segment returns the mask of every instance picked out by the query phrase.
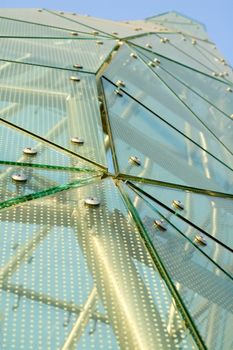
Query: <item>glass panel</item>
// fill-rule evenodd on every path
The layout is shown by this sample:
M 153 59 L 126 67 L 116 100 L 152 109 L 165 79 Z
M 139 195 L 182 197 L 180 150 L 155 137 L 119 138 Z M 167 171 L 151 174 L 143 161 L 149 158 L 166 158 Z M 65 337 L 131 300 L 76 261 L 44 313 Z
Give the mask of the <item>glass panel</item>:
M 16 344 L 23 344 L 25 348 L 45 348 L 56 349 L 67 343 L 67 337 L 74 323 L 80 323 L 76 330 L 76 336 L 72 341 L 72 345 L 97 348 L 98 343 L 107 349 L 130 348 L 135 349 L 141 347 L 151 349 L 197 349 L 195 344 L 163 279 L 155 268 L 154 264 L 126 207 L 112 180 L 107 179 L 78 189 L 72 189 L 6 209 L 0 212 L 3 230 L 1 237 L 2 242 L 1 269 L 0 273 L 2 291 L 0 300 L 1 310 L 4 314 L 4 325 L 13 324 L 10 338 L 9 327 L 2 327 L 2 334 L 9 349 Z M 99 202 L 98 206 L 85 206 L 85 199 L 91 196 L 96 197 Z M 57 313 L 55 323 L 51 323 L 53 313 Z M 51 335 L 47 338 L 46 331 L 50 330 Z M 24 316 L 23 322 L 17 321 Z M 39 326 L 35 333 L 35 324 Z M 25 332 L 31 335 L 25 338 Z M 12 301 L 12 293 L 16 295 Z M 88 304 L 88 312 L 84 311 Z
M 131 52 L 127 46 L 123 46 L 119 51 L 115 59 L 110 65 L 108 69 L 104 74 L 113 82 L 124 81 L 125 87 L 122 88 L 128 93 L 136 98 L 141 103 L 149 108 L 185 134 L 204 148 L 217 157 L 222 160 L 230 166 L 233 164 L 233 157 L 219 142 L 218 135 L 223 137 L 222 143 L 226 138 L 226 144 L 232 150 L 232 137 L 227 141 L 229 134 L 222 131 L 224 130 L 226 122 L 233 124 L 223 115 L 223 128 L 220 127 L 220 132 L 216 132 L 216 136 L 210 133 L 216 131 L 211 128 L 213 123 L 215 125 L 218 130 L 219 118 L 218 110 L 214 117 L 210 114 L 209 107 L 201 98 L 202 108 L 199 102 L 196 107 L 193 104 L 191 92 L 187 94 L 187 89 L 184 91 L 183 85 L 179 86 L 178 83 L 171 81 L 171 78 L 166 76 L 164 72 L 159 65 L 154 68 L 148 67 L 148 63 L 156 57 L 152 53 L 149 58 L 143 56 L 137 59 L 130 57 Z M 194 95 L 195 101 L 199 98 Z M 210 117 L 214 120 L 209 122 Z M 196 114 L 192 113 L 192 108 Z M 140 52 L 146 52 L 141 49 Z
M 168 12 L 160 15 L 151 17 L 146 20 L 152 21 L 156 23 L 162 23 L 160 24 L 165 25 L 169 28 L 173 28 L 184 31 L 185 32 L 204 39 L 208 39 L 207 32 L 206 34 L 205 26 L 201 23 L 197 21 L 190 18 L 184 16 L 174 11 L 170 12 Z
M 223 198 L 199 194 L 188 191 L 181 190 L 147 184 L 137 183 L 133 183 L 139 188 L 146 192 L 170 208 L 177 211 L 178 215 L 187 219 L 226 245 L 233 249 L 232 234 L 233 210 L 232 199 Z M 180 210 L 172 204 L 174 200 L 178 200 L 184 205 L 184 209 Z
M 150 54 L 148 50 L 146 55 L 151 55 L 151 57 L 157 57 L 161 62 L 161 68 L 164 69 L 175 76 L 179 80 L 181 81 L 189 87 L 189 89 L 193 90 L 201 95 L 201 97 L 207 100 L 218 108 L 224 113 L 229 116 L 231 116 L 233 109 L 233 93 L 227 90 L 229 86 L 225 83 L 203 74 L 188 68 L 173 61 L 169 59 L 164 58 L 157 54 Z M 144 52 L 143 50 L 137 47 L 137 51 Z
M 146 47 L 147 43 L 151 46 L 153 51 L 173 60 L 192 68 L 196 69 L 209 75 L 211 75 L 215 70 L 215 66 L 212 66 L 210 62 L 202 55 L 196 50 L 195 45 L 192 45 L 192 39 L 187 40 L 182 34 L 171 34 L 167 33 L 163 35 L 161 34 L 152 34 L 148 36 L 131 39 L 132 42 L 138 45 Z M 165 42 L 166 39 L 170 40 Z
M 72 185 L 86 182 L 94 177 L 98 176 L 98 173 L 91 173 L 80 170 L 72 171 L 62 171 L 48 169 L 48 170 L 25 166 L 26 167 L 18 166 L 6 166 L 0 165 L 0 207 L 5 207 L 5 206 L 20 202 L 23 197 L 33 194 L 39 197 L 41 192 L 44 196 L 46 191 L 49 191 L 50 193 L 58 191 L 68 187 L 68 184 Z
M 174 226 L 167 223 L 166 230 L 160 230 L 154 223 L 155 219 L 161 220 L 161 217 L 151 204 L 150 205 L 132 191 L 128 189 L 124 186 L 142 222 L 147 234 L 166 270 L 173 282 L 177 291 L 182 299 L 200 333 L 203 338 L 208 349 L 222 349 L 224 343 L 224 349 L 231 349 L 232 343 L 232 334 L 231 325 L 233 321 L 233 305 L 232 301 L 233 287 L 232 279 L 222 271 L 207 257 L 201 251 L 204 247 L 199 249 L 191 242 L 188 241 Z
M 152 68 L 157 78 L 158 76 L 171 90 L 194 114 L 215 136 L 219 140 L 232 152 L 233 147 L 232 120 L 225 114 L 213 105 L 207 101 L 199 94 L 192 89 L 192 84 L 190 87 L 182 82 L 177 76 L 174 70 L 174 64 L 170 64 L 170 68 L 168 71 L 169 61 L 161 57 L 160 64 L 154 68 Z M 158 60 L 158 56 L 142 49 L 136 49 L 140 53 L 143 60 L 147 62 L 152 61 L 157 58 Z M 209 135 L 203 142 L 203 137 L 200 137 L 200 134 L 204 132 L 199 128 L 199 139 L 196 140 L 202 145 L 202 147 L 210 150 L 209 146 L 204 145 L 209 142 Z M 231 156 L 225 152 L 225 162 L 229 164 L 233 164 Z M 203 84 L 202 90 L 209 90 L 209 86 Z M 224 100 L 227 94 L 226 90 L 222 99 Z M 193 72 L 193 76 L 197 73 Z M 212 153 L 216 153 L 214 149 Z M 215 84 L 219 84 L 216 81 Z
M 108 114 L 112 132 L 116 155 L 120 172 L 124 174 L 157 180 L 171 183 L 215 190 L 214 191 L 232 193 L 232 170 L 230 170 L 206 152 L 168 125 L 158 117 L 143 107 L 133 99 L 122 92 L 122 97 L 114 92 L 116 86 L 103 78 L 103 82 L 107 104 Z
M 188 238 L 189 242 L 193 242 L 193 245 L 201 249 L 205 255 L 211 259 L 214 262 L 233 279 L 233 255 L 231 250 L 230 250 L 219 241 L 214 239 L 219 237 L 217 235 L 223 235 L 227 236 L 227 232 L 220 233 L 212 231 L 210 235 L 206 234 L 197 227 L 204 229 L 204 225 L 208 219 L 206 215 L 206 209 L 201 206 L 201 202 L 196 210 L 197 212 L 199 208 L 199 214 L 197 226 L 195 227 L 181 219 L 183 212 L 189 211 L 189 207 L 193 205 L 197 206 L 197 202 L 189 204 L 186 211 L 187 199 L 186 197 L 186 202 L 179 202 L 177 203 L 186 207 L 183 210 L 173 204 L 174 198 L 169 202 L 167 208 L 162 198 L 164 191 L 166 194 L 166 188 L 160 188 L 154 202 L 152 198 L 153 188 L 152 184 L 144 187 L 150 192 L 140 192 L 140 188 L 143 188 L 142 183 L 139 189 L 136 183 L 135 187 L 130 188 L 135 191 L 138 196 L 148 202 L 148 205 L 152 205 L 159 219 L 162 219 L 165 227 L 170 224 L 182 235 Z M 178 197 L 183 197 L 182 194 L 179 196 L 179 191 L 175 191 L 171 190 L 171 195 L 178 192 Z M 203 244 L 196 239 L 195 237 L 202 237 L 199 239 L 203 240 Z M 180 199 L 175 199 L 177 202 Z M 212 218 L 213 221 L 214 214 Z M 150 193 L 151 186 L 152 188 Z M 226 204 L 227 206 L 227 199 Z
M 104 166 L 106 165 L 106 158 L 103 139 L 102 125 L 101 121 L 95 76 L 85 74 L 79 75 L 80 81 L 71 81 L 70 76 L 78 76 L 74 72 L 42 67 L 33 66 L 24 64 L 10 63 L 1 70 L 0 87 L 0 94 L 1 100 L 0 105 L 2 118 L 39 136 L 69 150 Z M 72 142 L 72 137 L 77 137 L 83 141 L 83 143 Z
M 89 16 L 83 16 L 76 14 L 64 13 L 64 17 L 68 19 L 77 21 L 77 22 L 93 29 L 96 31 L 100 31 L 100 35 L 102 33 L 111 35 L 111 36 L 123 38 L 125 37 L 132 36 L 145 33 L 156 30 L 159 31 L 163 29 L 163 27 L 157 24 L 152 23 L 145 21 L 128 21 L 122 22 L 103 19 L 93 17 Z M 58 10 L 52 12 L 59 14 Z
M 46 10 L 37 9 L 29 8 L 17 8 L 19 9 L 11 8 L 0 8 L 0 17 L 12 19 L 20 21 L 25 21 L 25 22 L 38 24 L 50 27 L 57 27 L 57 28 L 69 30 L 81 32 L 91 33 L 93 30 L 75 21 L 68 20 L 63 15 L 58 16 L 53 13 Z M 29 34 L 31 33 L 26 33 Z
M 20 164 L 25 163 L 36 166 L 47 167 L 55 167 L 59 168 L 63 167 L 68 168 L 74 168 L 91 171 L 96 170 L 98 173 L 99 169 L 90 163 L 80 159 L 78 156 L 67 155 L 64 151 L 59 151 L 53 147 L 48 143 L 32 137 L 28 134 L 18 130 L 14 128 L 9 127 L 5 125 L 0 123 L 0 147 L 1 151 L 0 158 L 0 163 L 6 163 L 16 162 Z M 14 103 L 12 106 L 12 111 L 16 106 Z
M 64 30 L 57 28 L 50 27 L 39 23 L 36 24 L 18 21 L 17 19 L 9 19 L 2 17 L 1 17 L 0 24 L 0 37 L 9 37 L 13 36 L 20 37 L 35 37 L 39 38 L 44 37 L 71 37 L 72 33 L 68 30 Z M 1 16 L 2 14 L 2 9 L 0 9 Z M 83 38 L 84 34 L 82 34 Z M 28 17 L 27 20 L 29 19 Z
M 77 64 L 80 65 L 83 70 L 92 72 L 96 72 L 106 59 L 116 44 L 114 40 L 105 40 L 98 44 L 101 41 L 93 39 L 86 40 L 82 39 L 77 39 L 73 40 L 65 38 L 53 39 L 22 39 L 17 38 L 13 39 L 7 38 L 0 39 L 0 53 L 1 59 L 30 63 L 63 68 L 74 69 L 73 65 Z

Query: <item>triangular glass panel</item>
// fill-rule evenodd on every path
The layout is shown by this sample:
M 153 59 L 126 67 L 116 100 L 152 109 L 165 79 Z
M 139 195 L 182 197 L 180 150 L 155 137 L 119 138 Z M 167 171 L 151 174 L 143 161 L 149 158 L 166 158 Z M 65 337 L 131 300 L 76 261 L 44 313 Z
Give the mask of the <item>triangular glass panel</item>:
M 120 90 L 116 90 L 115 86 L 104 78 L 103 83 L 108 111 L 108 115 L 113 139 L 114 150 L 120 173 L 159 181 L 205 189 L 221 192 L 232 193 L 232 171 L 228 167 L 199 147 L 199 146 L 170 126 L 158 116 L 139 104 L 136 100 Z
M 203 39 L 208 39 L 208 35 L 207 35 L 205 26 L 201 23 L 197 21 L 187 17 L 175 11 L 171 11 L 173 12 L 168 12 L 163 14 L 147 18 L 146 20 L 152 22 L 156 23 L 160 23 L 167 26 L 167 28 L 173 28 L 183 32 L 189 33 L 195 36 L 199 37 Z
M 49 169 L 39 168 L 28 166 L 18 166 L 12 165 L 10 166 L 0 165 L 0 208 L 2 208 L 25 201 L 29 199 L 40 197 L 49 194 L 60 191 L 73 186 L 78 186 L 89 182 L 96 178 L 101 176 L 102 174 L 77 169 L 73 171 Z
M 112 180 L 106 179 L 78 189 L 72 189 L 6 209 L 0 212 L 2 222 L 5 228 L 0 238 L 4 245 L 4 254 L 0 256 L 2 291 L 0 298 L 1 309 L 4 314 L 4 325 L 13 324 L 15 331 L 9 335 L 9 327 L 4 327 L 4 335 L 8 348 L 12 347 L 13 342 L 28 348 L 30 338 L 25 336 L 25 330 L 32 335 L 34 348 L 39 346 L 38 326 L 46 348 L 61 348 L 79 316 L 88 307 L 88 316 L 84 328 L 74 340 L 74 344 L 82 336 L 81 344 L 89 344 L 90 338 L 93 328 L 97 328 L 91 343 L 96 348 L 100 341 L 104 347 L 124 348 L 128 346 L 135 350 L 142 343 L 144 348 L 169 349 L 177 345 L 193 349 L 197 347 L 164 280 L 155 266 L 142 240 L 136 225 Z M 56 332 L 45 333 L 47 328 L 51 329 L 56 326 Z M 28 312 L 27 322 L 21 316 Z M 95 197 L 95 204 L 86 200 Z M 46 212 L 46 224 L 42 212 Z M 170 320 L 171 309 L 173 316 Z M 92 323 L 98 321 L 98 325 Z
M 176 76 L 176 79 L 181 81 L 185 84 L 192 90 L 198 93 L 204 98 L 217 107 L 227 115 L 230 117 L 233 113 L 233 89 L 226 83 L 193 70 L 180 64 L 179 63 L 155 53 L 150 53 L 147 49 L 147 55 L 158 59 L 161 63 L 161 67 L 165 69 L 172 74 Z M 135 48 L 144 53 L 140 47 Z
M 26 164 L 37 167 L 54 168 L 67 168 L 79 169 L 83 171 L 98 172 L 99 168 L 84 160 L 75 155 L 69 154 L 64 151 L 51 146 L 49 142 L 45 142 L 32 136 L 26 132 L 23 132 L 15 128 L 4 125 L 4 122 L 0 122 L 0 146 L 1 150 L 0 159 L 0 163 L 4 164 L 18 163 L 19 165 Z
M 174 69 L 174 65 L 172 63 L 168 72 L 169 61 L 163 58 L 158 58 L 158 56 L 143 49 L 138 48 L 136 51 L 141 55 L 140 57 L 146 62 L 152 62 L 157 59 L 160 59 L 160 64 L 151 68 L 157 77 L 161 79 L 185 106 L 193 113 L 195 117 L 201 121 L 207 129 L 213 133 L 212 137 L 214 136 L 232 152 L 233 148 L 233 136 L 232 121 L 229 117 L 210 102 L 203 98 L 202 95 L 195 91 L 192 87 L 184 83 L 178 78 Z M 199 133 L 199 142 L 205 147 L 206 141 L 200 139 L 200 131 Z M 233 164 L 231 157 L 227 160 L 227 152 L 226 155 L 226 163 Z M 228 92 L 226 90 L 222 96 L 222 100 L 224 100 Z M 202 129 L 200 129 L 201 133 L 203 133 Z M 197 73 L 193 72 L 194 76 Z M 213 153 L 215 153 L 214 148 L 213 149 Z M 209 135 L 207 139 L 210 139 Z
M 143 37 L 133 38 L 130 41 L 140 46 L 146 47 L 146 45 L 150 45 L 151 49 L 155 52 L 168 58 L 204 73 L 211 76 L 215 74 L 216 66 L 211 62 L 198 51 L 192 43 L 194 42 L 192 38 L 187 38 L 181 34 L 174 34 L 168 33 L 166 34 L 152 34 L 148 36 Z M 224 80 L 224 76 L 219 78 L 220 80 Z M 224 71 L 222 68 L 222 73 Z
M 184 219 L 182 214 L 186 211 L 186 206 L 187 204 L 176 198 L 171 201 L 168 206 L 164 202 L 162 199 L 164 191 L 166 194 L 166 188 L 160 187 L 160 191 L 158 195 L 153 198 L 154 185 L 144 186 L 149 192 L 150 188 L 153 193 L 142 191 L 143 185 L 133 184 L 129 183 L 129 187 L 136 193 L 138 198 L 146 201 L 147 205 L 152 206 L 156 213 L 158 222 L 161 222 L 161 227 L 157 226 L 162 230 L 167 230 L 167 226 L 170 225 L 177 230 L 177 234 L 181 235 L 194 245 L 194 247 L 200 248 L 204 255 L 210 258 L 211 261 L 215 263 L 218 267 L 233 279 L 233 256 L 231 247 L 223 244 L 217 237 L 222 233 L 209 234 L 203 230 L 205 226 L 200 224 L 200 222 L 207 221 L 209 218 L 205 216 L 205 212 L 201 206 L 201 202 L 199 208 L 199 212 L 203 211 L 202 218 L 200 213 L 199 215 L 199 225 L 196 225 L 191 222 Z M 138 207 L 141 213 L 142 211 L 140 205 Z M 178 192 L 178 198 L 183 196 L 179 195 L 179 191 L 175 191 Z M 227 236 L 227 232 L 225 232 L 225 237 Z M 172 190 L 170 190 L 171 194 Z
M 191 316 L 194 323 L 202 337 L 207 348 L 220 348 L 223 343 L 226 348 L 230 349 L 232 337 L 231 325 L 233 321 L 233 309 L 232 298 L 233 288 L 232 279 L 223 271 L 214 264 L 207 256 L 202 253 L 201 248 L 199 249 L 179 232 L 174 226 L 167 223 L 166 227 L 162 226 L 161 221 L 164 218 L 159 216 L 154 207 L 125 186 L 123 188 L 127 193 L 132 210 L 140 219 L 141 224 L 152 246 L 154 247 L 155 253 L 166 271 Z M 224 336 L 217 332 L 214 336 L 210 336 L 210 322 L 212 322 L 213 312 L 215 316 L 214 323 L 220 326 L 224 321 Z
M 0 40 L 0 55 L 1 59 L 12 61 L 21 62 L 54 67 L 71 69 L 79 71 L 83 71 L 96 72 L 111 52 L 116 44 L 114 40 L 98 40 L 94 38 L 90 38 L 86 40 L 82 38 L 73 39 L 69 38 L 47 39 L 45 38 L 41 39 L 27 38 L 23 39 L 15 38 L 9 38 L 6 40 L 5 38 Z
M 13 8 L 0 8 L 0 17 L 8 19 L 12 19 L 16 21 L 21 21 L 22 26 L 24 22 L 29 23 L 41 25 L 51 28 L 63 29 L 68 31 L 72 31 L 81 32 L 92 34 L 92 29 L 89 28 L 75 21 L 68 20 L 68 19 L 61 15 L 56 15 L 56 14 L 44 9 L 22 8 L 15 9 Z
M 0 84 L 1 108 L 1 117 L 5 120 L 59 146 L 69 150 L 85 158 L 102 166 L 106 166 L 106 160 L 100 111 L 95 76 L 86 74 L 78 75 L 71 71 L 42 67 L 34 66 L 26 64 L 10 63 L 1 72 Z
M 69 30 L 62 29 L 38 23 L 23 22 L 19 20 L 1 17 L 0 24 L 0 28 L 1 38 L 4 37 L 8 38 L 13 37 L 24 38 L 33 37 L 38 39 L 47 37 L 48 38 L 57 38 L 55 37 L 64 38 L 72 38 L 78 34 L 78 37 L 88 37 L 88 34 L 83 33 L 79 35 L 78 32 L 73 32 Z
M 181 217 L 182 217 L 209 234 L 229 248 L 233 249 L 232 234 L 233 210 L 233 198 L 224 198 L 196 193 L 179 189 L 175 189 L 143 183 L 135 182 L 134 185 L 160 202 L 177 213 Z M 183 209 L 176 205 L 177 200 L 183 205 Z
M 119 51 L 117 55 L 105 73 L 105 76 L 115 83 L 123 82 L 123 86 L 119 86 L 133 96 L 140 102 L 154 112 L 159 114 L 162 118 L 178 129 L 215 156 L 225 161 L 229 166 L 233 166 L 233 157 L 225 147 L 219 142 L 218 135 L 223 137 L 222 143 L 226 140 L 227 147 L 230 142 L 230 149 L 232 149 L 231 145 L 232 141 L 228 140 L 229 136 L 227 133 L 222 136 L 225 124 L 232 121 L 219 113 L 223 120 L 223 127 L 216 136 L 211 128 L 212 124 L 219 124 L 218 115 L 218 111 L 212 123 L 209 123 L 210 112 L 205 104 L 202 111 L 199 104 L 194 108 L 196 115 L 192 112 L 191 98 L 187 103 L 185 97 L 183 100 L 183 89 L 180 93 L 174 87 L 169 85 L 170 79 L 168 83 L 157 72 L 161 72 L 160 65 L 155 62 L 156 58 L 151 55 L 151 59 L 143 57 L 136 59 L 132 57 L 132 53 L 127 46 L 123 46 Z M 144 52 L 142 48 L 139 52 Z M 152 62 L 153 66 L 149 66 Z

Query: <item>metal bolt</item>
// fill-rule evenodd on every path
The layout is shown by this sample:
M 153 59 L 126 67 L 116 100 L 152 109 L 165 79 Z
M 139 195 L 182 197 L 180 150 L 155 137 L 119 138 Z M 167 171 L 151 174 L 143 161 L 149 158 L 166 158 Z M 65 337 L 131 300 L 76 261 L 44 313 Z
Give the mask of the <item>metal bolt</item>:
M 37 9 L 38 12 L 42 12 L 42 9 Z
M 231 87 L 229 87 L 225 90 L 228 92 L 232 92 L 233 91 Z
M 34 149 L 29 147 L 25 147 L 27 148 L 24 148 L 23 153 L 29 155 L 36 155 L 37 154 L 37 150 Z
M 78 33 L 76 32 L 70 32 L 70 34 L 74 36 L 78 36 Z
M 97 31 L 92 31 L 93 36 L 94 35 L 98 35 L 100 33 Z
M 96 44 L 101 45 L 103 45 L 103 41 L 98 40 L 97 39 Z
M 200 235 L 196 235 L 195 238 L 195 242 L 201 245 L 206 246 L 207 244 L 207 243 L 204 237 Z
M 160 60 L 158 58 L 154 58 L 154 60 L 153 60 L 156 64 L 160 64 Z
M 23 174 L 15 173 L 16 174 L 12 174 L 11 178 L 13 178 L 11 179 L 17 182 L 26 182 L 27 180 L 27 176 Z
M 140 166 L 141 164 L 141 160 L 136 156 L 132 156 L 129 158 L 129 162 L 135 165 Z
M 77 82 L 81 81 L 80 80 L 80 78 L 76 76 L 72 76 L 71 75 L 70 80 Z
M 61 11 L 58 13 L 62 15 L 65 13 Z
M 119 89 L 115 89 L 114 92 L 115 94 L 121 97 L 123 96 L 123 94 L 121 90 Z
M 118 33 L 116 32 L 111 33 L 114 35 L 118 35 Z
M 116 85 L 119 86 L 125 87 L 125 82 L 122 80 L 117 80 Z
M 148 43 L 146 44 L 146 48 L 152 49 L 152 45 Z
M 96 207 L 100 205 L 100 201 L 95 197 L 89 197 L 85 199 L 85 205 L 86 205 L 90 207 Z
M 155 67 L 155 63 L 153 61 L 149 61 L 151 62 L 148 62 L 148 66 L 153 67 Z
M 196 45 L 197 43 L 197 42 L 194 38 L 192 41 L 192 45 Z
M 137 59 L 138 58 L 137 54 L 132 52 L 130 55 L 131 57 Z
M 154 223 L 156 227 L 162 231 L 166 231 L 167 229 L 163 220 L 155 220 Z
M 82 69 L 84 67 L 82 65 L 78 64 L 74 64 L 73 67 L 77 69 Z
M 165 37 L 163 38 L 162 39 L 161 37 L 160 42 L 165 43 L 169 42 L 169 39 Z
M 184 206 L 182 202 L 178 200 L 173 200 L 172 203 L 173 207 L 177 208 L 178 209 L 183 210 L 184 208 Z
M 71 140 L 71 142 L 79 145 L 83 145 L 84 144 L 84 140 L 78 137 L 72 137 Z
M 222 73 L 219 73 L 219 77 L 224 77 L 224 73 L 220 72 Z
M 233 119 L 233 114 L 232 115 L 231 113 L 230 118 Z
M 218 75 L 218 73 L 214 72 L 212 72 L 212 76 L 213 76 L 217 77 Z

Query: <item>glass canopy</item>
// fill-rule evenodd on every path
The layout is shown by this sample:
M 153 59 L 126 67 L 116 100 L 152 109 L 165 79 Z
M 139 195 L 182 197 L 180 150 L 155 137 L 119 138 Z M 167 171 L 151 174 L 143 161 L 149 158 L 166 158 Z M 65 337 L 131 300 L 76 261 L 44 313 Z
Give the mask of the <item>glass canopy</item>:
M 233 314 L 233 172 L 233 73 L 231 67 L 208 37 L 204 25 L 179 13 L 171 12 L 136 21 L 119 22 L 43 9 L 0 9 L 0 219 L 0 350 L 69 350 L 110 349 L 114 350 L 191 349 L 230 350 L 233 346 L 232 334 Z

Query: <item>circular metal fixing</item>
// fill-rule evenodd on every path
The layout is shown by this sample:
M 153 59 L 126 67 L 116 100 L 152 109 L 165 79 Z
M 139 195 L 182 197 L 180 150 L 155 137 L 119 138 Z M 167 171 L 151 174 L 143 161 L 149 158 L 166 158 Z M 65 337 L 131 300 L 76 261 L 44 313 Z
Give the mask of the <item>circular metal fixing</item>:
M 26 175 L 21 173 L 22 174 L 18 173 L 14 173 L 16 174 L 12 174 L 11 178 L 13 178 L 11 179 L 17 182 L 25 182 L 27 181 L 27 177 Z
M 159 40 L 163 43 L 165 43 L 169 42 L 169 39 L 165 37 L 163 38 L 162 38 Z
M 123 94 L 121 90 L 119 89 L 115 89 L 114 92 L 115 94 L 121 97 L 123 96 Z
M 146 48 L 152 49 L 152 45 L 148 43 L 146 44 Z
M 79 145 L 83 145 L 84 144 L 84 140 L 82 138 L 76 137 L 72 137 L 71 140 L 71 142 Z
M 136 156 L 132 156 L 129 158 L 129 162 L 135 165 L 140 166 L 141 164 L 141 160 Z
M 70 34 L 74 36 L 78 36 L 78 33 L 76 32 L 70 32 Z
M 36 155 L 37 154 L 37 150 L 30 147 L 27 147 L 23 149 L 23 153 L 27 155 Z
M 64 12 L 62 11 L 60 11 L 59 14 L 64 15 Z
M 229 87 L 225 90 L 228 92 L 232 92 L 233 91 L 231 87 Z
M 154 63 L 159 64 L 160 64 L 160 60 L 158 58 L 154 58 L 153 62 L 154 60 Z
M 77 82 L 81 81 L 80 80 L 80 78 L 76 76 L 70 76 L 70 80 Z
M 207 244 L 206 240 L 205 239 L 202 235 L 196 235 L 195 238 L 195 242 L 201 245 L 206 246 Z
M 233 119 L 233 114 L 232 115 L 231 113 L 230 118 Z
M 137 59 L 138 58 L 137 54 L 132 52 L 131 54 L 130 52 L 130 57 Z
M 103 41 L 99 40 L 98 41 L 97 39 L 96 44 L 100 45 L 103 45 Z
M 42 12 L 42 9 L 37 9 L 38 12 Z
M 184 208 L 184 206 L 182 202 L 178 200 L 173 200 L 172 203 L 173 207 L 177 209 L 183 210 Z
M 212 72 L 212 76 L 213 76 L 217 77 L 218 75 L 218 73 L 214 72 Z
M 93 36 L 94 35 L 98 35 L 100 33 L 97 31 L 92 31 Z
M 155 220 L 154 223 L 155 226 L 162 231 L 166 231 L 167 229 L 164 221 L 162 220 Z
M 117 80 L 116 85 L 118 86 L 125 87 L 125 82 L 122 80 Z
M 155 63 L 153 61 L 149 61 L 148 64 L 148 66 L 153 67 L 155 67 Z
M 83 67 L 83 66 L 79 64 L 75 64 L 74 63 L 73 68 L 80 69 L 84 68 Z
M 118 32 L 114 32 L 111 34 L 115 35 L 118 35 Z
M 194 38 L 192 41 L 192 45 L 196 45 L 197 43 L 197 42 Z
M 100 200 L 99 202 L 98 198 L 94 197 L 89 197 L 85 199 L 85 205 L 89 206 L 90 207 L 96 207 L 100 205 Z
M 220 72 L 219 75 L 219 77 L 224 77 L 224 73 Z

